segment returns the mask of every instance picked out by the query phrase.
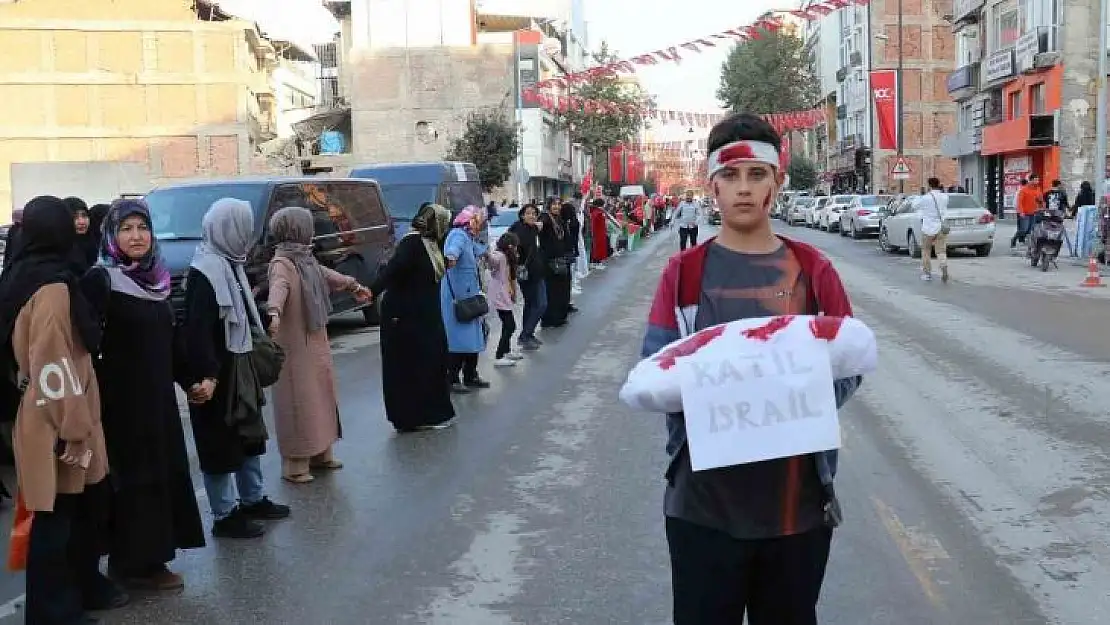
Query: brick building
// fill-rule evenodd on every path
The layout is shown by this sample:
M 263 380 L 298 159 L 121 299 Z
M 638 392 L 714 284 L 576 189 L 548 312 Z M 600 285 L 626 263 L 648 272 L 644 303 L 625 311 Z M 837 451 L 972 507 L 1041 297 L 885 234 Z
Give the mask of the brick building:
M 0 3 L 0 160 L 0 222 L 6 221 L 13 206 L 38 193 L 79 194 L 93 201 L 107 201 L 122 192 L 142 193 L 160 181 L 174 178 L 239 174 L 266 167 L 254 159 L 254 145 L 273 136 L 274 110 L 267 68 L 275 53 L 253 22 L 226 19 L 216 8 L 189 0 L 114 0 L 109 20 L 101 3 L 78 0 L 22 0 Z M 118 163 L 130 172 L 126 188 L 105 182 L 91 163 Z

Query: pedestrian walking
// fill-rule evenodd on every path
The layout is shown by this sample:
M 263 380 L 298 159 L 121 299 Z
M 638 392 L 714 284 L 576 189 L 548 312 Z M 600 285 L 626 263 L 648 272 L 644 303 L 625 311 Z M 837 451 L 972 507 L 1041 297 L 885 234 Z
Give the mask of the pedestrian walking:
M 938 178 L 932 176 L 927 182 L 929 189 L 927 193 L 915 199 L 915 208 L 921 215 L 922 223 L 921 227 L 923 238 L 921 254 L 921 280 L 926 281 L 932 280 L 931 261 L 934 251 L 941 271 L 942 282 L 948 282 L 949 276 L 947 257 L 947 237 L 950 229 L 945 223 L 949 201 L 948 194 L 944 192 Z
M 496 249 L 490 253 L 490 264 L 491 280 L 489 298 L 490 304 L 497 312 L 501 326 L 500 338 L 496 349 L 494 365 L 500 367 L 513 366 L 524 357 L 519 352 L 512 350 L 512 338 L 517 326 L 514 309 L 518 300 L 519 288 L 517 282 L 519 264 L 518 251 L 519 239 L 511 232 L 505 232 L 496 243 Z
M 745 613 L 751 625 L 815 625 L 817 604 L 839 508 L 833 488 L 835 452 L 783 458 L 698 472 L 693 472 L 682 414 L 667 415 L 669 464 L 665 497 L 666 530 L 672 570 L 674 624 L 744 623 Z M 646 358 L 680 337 L 714 325 L 745 318 L 789 314 L 851 315 L 851 306 L 837 274 L 828 259 L 812 246 L 774 234 L 768 213 L 785 178 L 779 164 L 781 136 L 758 115 L 735 114 L 714 125 L 708 137 L 708 178 L 723 216 L 720 236 L 672 257 L 665 268 L 654 299 L 642 351 Z M 838 405 L 842 405 L 859 384 L 859 377 L 835 382 Z
M 108 571 L 121 585 L 138 590 L 169 591 L 184 588 L 184 578 L 167 568 L 180 550 L 205 547 L 204 533 L 191 475 L 182 419 L 176 396 L 174 368 L 181 355 L 175 340 L 174 310 L 168 300 L 170 293 L 170 273 L 163 263 L 152 228 L 149 208 L 141 199 L 117 199 L 102 223 L 101 264 L 91 270 L 81 282 L 99 315 L 104 334 L 96 366 L 100 388 L 103 423 L 114 489 Z
M 440 290 L 441 309 L 447 336 L 450 355 L 448 378 L 455 393 L 467 393 L 472 390 L 489 388 L 490 384 L 480 376 L 478 369 L 479 355 L 485 348 L 486 338 L 484 324 L 485 313 L 469 318 L 459 318 L 457 303 L 474 297 L 482 293 L 478 259 L 487 254 L 488 250 L 477 238 L 483 230 L 484 216 L 480 208 L 469 206 L 454 219 L 452 230 L 447 235 L 444 246 L 444 255 L 447 268 Z
M 282 477 L 287 481 L 300 484 L 313 481 L 312 471 L 328 471 L 340 469 L 344 465 L 333 456 L 333 444 L 339 439 L 341 430 L 332 356 L 327 331 L 327 319 L 331 312 L 331 293 L 347 291 L 363 304 L 370 301 L 370 291 L 352 278 L 320 265 L 313 255 L 314 226 L 311 212 L 301 207 L 285 207 L 271 217 L 269 231 L 276 245 L 275 254 L 269 265 L 269 294 L 267 304 L 270 334 L 285 352 L 285 362 L 273 391 L 274 420 L 279 450 L 282 457 Z
M 688 246 L 696 246 L 698 237 L 698 222 L 701 210 L 700 206 L 694 198 L 693 191 L 688 190 L 683 201 L 679 202 L 672 220 L 679 231 L 680 243 L 680 251 L 685 250 Z
M 378 297 L 381 313 L 380 343 L 382 366 L 382 389 L 387 418 L 398 432 L 406 433 L 427 429 L 441 429 L 451 425 L 455 416 L 450 396 L 448 346 L 440 300 L 440 283 L 445 274 L 446 268 L 441 245 L 451 226 L 451 213 L 441 206 L 425 202 L 418 210 L 407 233 L 402 237 L 389 261 L 380 271 L 370 289 Z
M 1017 228 L 1011 240 L 1010 247 L 1015 248 L 1018 241 L 1025 243 L 1027 237 L 1032 231 L 1037 210 L 1043 205 L 1043 199 L 1039 183 L 1039 175 L 1033 173 L 1028 180 L 1023 178 L 1015 199 L 1017 210 Z
M 5 371 L 11 372 L 24 389 L 14 424 L 14 446 L 19 493 L 25 508 L 33 514 L 26 560 L 26 598 L 23 617 L 26 625 L 64 625 L 87 622 L 86 611 L 113 608 L 126 604 L 129 598 L 99 572 L 99 561 L 105 550 L 110 492 L 107 476 L 108 464 L 101 419 L 99 389 L 91 355 L 100 347 L 101 331 L 96 316 L 78 283 L 71 259 L 77 237 L 72 213 L 61 199 L 49 195 L 33 198 L 23 210 L 21 244 L 0 281 L 0 347 Z
M 259 521 L 284 519 L 290 515 L 290 507 L 272 502 L 266 495 L 260 457 L 265 454 L 268 435 L 261 415 L 262 389 L 256 377 L 238 376 L 234 360 L 248 357 L 253 348 L 251 329 L 262 325 L 243 266 L 254 241 L 254 214 L 249 202 L 225 197 L 214 202 L 202 220 L 202 240 L 193 259 L 185 281 L 184 316 L 181 329 L 184 346 L 185 385 L 190 401 L 190 418 L 196 449 L 213 518 L 213 536 L 231 538 L 252 538 L 264 535 L 265 528 Z

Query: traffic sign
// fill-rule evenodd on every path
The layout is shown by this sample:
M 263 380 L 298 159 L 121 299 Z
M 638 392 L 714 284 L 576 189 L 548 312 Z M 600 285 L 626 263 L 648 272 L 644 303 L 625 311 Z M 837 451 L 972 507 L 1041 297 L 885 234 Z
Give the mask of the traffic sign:
M 900 180 L 906 180 L 910 178 L 912 171 L 907 160 L 903 157 L 898 157 L 895 161 L 890 170 L 890 174 L 893 179 Z

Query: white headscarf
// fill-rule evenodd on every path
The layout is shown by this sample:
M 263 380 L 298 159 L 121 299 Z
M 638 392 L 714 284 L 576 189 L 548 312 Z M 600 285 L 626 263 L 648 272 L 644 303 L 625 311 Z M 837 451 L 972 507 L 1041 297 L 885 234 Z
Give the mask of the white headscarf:
M 212 204 L 202 221 L 202 232 L 203 240 L 196 250 L 191 266 L 204 274 L 211 284 L 225 325 L 226 348 L 233 353 L 242 354 L 252 351 L 250 327 L 251 319 L 260 329 L 262 325 L 244 269 L 247 255 L 254 241 L 253 211 L 249 202 L 231 198 L 222 198 Z

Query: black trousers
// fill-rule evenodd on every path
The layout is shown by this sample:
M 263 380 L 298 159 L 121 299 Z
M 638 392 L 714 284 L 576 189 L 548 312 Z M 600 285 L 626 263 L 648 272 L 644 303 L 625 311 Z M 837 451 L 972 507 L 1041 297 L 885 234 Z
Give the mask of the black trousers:
M 680 245 L 680 250 L 685 250 L 687 247 L 687 241 L 689 241 L 689 246 L 697 246 L 698 230 L 698 226 L 688 228 L 680 227 L 679 229 Z
M 112 593 L 112 585 L 99 572 L 100 547 L 102 526 L 99 517 L 101 503 L 94 498 L 101 495 L 100 488 L 107 488 L 107 484 L 90 486 L 93 491 L 78 495 L 57 495 L 53 512 L 35 512 L 31 528 L 27 561 L 25 621 L 26 625 L 73 625 L 83 618 L 86 606 L 95 605 Z
M 449 353 L 449 379 L 452 384 L 458 383 L 461 372 L 463 381 L 467 382 L 476 381 L 479 377 L 477 367 L 478 366 L 479 354 L 475 353 Z
M 516 329 L 516 324 L 513 310 L 497 310 L 501 325 L 501 331 L 496 353 L 496 358 L 500 359 L 511 351 L 511 338 Z
M 739 540 L 719 531 L 678 519 L 667 517 L 666 532 L 671 558 L 674 625 L 743 625 L 746 610 L 749 625 L 817 625 L 816 609 L 831 545 L 832 529 L 822 528 L 798 535 L 758 540 Z

